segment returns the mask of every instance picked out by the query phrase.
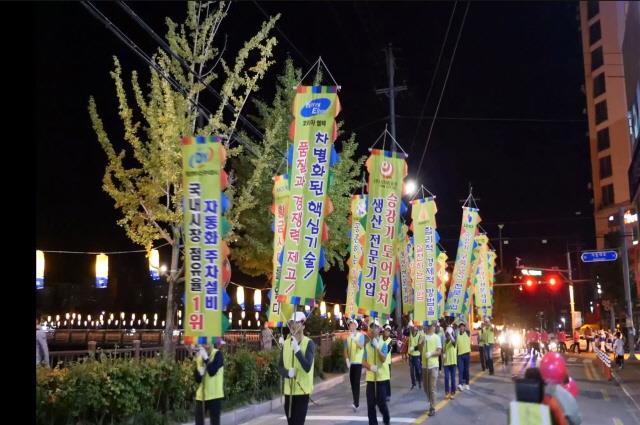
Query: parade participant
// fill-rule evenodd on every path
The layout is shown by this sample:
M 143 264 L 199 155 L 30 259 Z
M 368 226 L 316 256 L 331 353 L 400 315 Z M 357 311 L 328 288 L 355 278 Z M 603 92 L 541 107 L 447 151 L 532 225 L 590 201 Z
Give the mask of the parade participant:
M 444 347 L 445 338 L 443 328 L 440 322 L 436 322 L 435 333 L 439 336 L 441 344 L 441 347 Z M 438 358 L 439 370 L 440 371 L 442 371 L 443 361 L 442 363 L 444 353 L 442 350 Z
M 356 319 L 350 319 L 348 325 L 350 333 L 344 344 L 344 353 L 349 374 L 353 400 L 352 407 L 355 413 L 359 407 L 360 389 L 360 383 L 362 368 L 362 362 L 364 351 L 365 337 L 362 333 L 358 331 L 358 325 Z
M 492 375 L 494 374 L 493 356 L 493 346 L 495 341 L 493 327 L 489 319 L 485 319 L 484 328 L 482 334 L 484 345 L 484 354 L 486 365 L 489 370 L 489 374 Z
M 458 388 L 461 392 L 464 389 L 469 391 L 469 376 L 470 354 L 471 348 L 470 337 L 466 327 L 465 323 L 461 323 L 458 327 L 458 335 L 456 340 L 457 352 L 457 362 L 459 374 L 459 383 Z
M 387 383 L 386 401 L 389 402 L 391 397 L 391 388 L 390 381 L 392 353 L 392 345 L 391 328 L 389 324 L 386 324 L 383 329 L 382 341 L 388 346 L 388 351 L 386 360 L 389 370 L 389 379 Z
M 542 343 L 542 348 L 543 346 L 542 352 L 543 354 L 547 352 L 549 352 L 549 344 L 550 340 L 549 335 L 546 329 L 542 329 L 542 330 L 540 334 L 540 339 Z
M 480 327 L 477 332 L 478 347 L 479 355 L 481 366 L 481 370 L 484 371 L 486 370 L 486 362 L 484 352 L 484 341 L 482 335 L 482 331 L 483 331 L 482 327 Z
M 557 337 L 559 352 L 564 353 L 565 353 L 567 349 L 566 344 L 567 337 L 565 332 L 564 331 L 560 331 L 557 333 Z
M 42 329 L 41 320 L 36 317 L 36 366 L 42 365 L 49 368 L 49 352 L 47 340 L 47 335 L 46 330 Z
M 303 425 L 305 421 L 310 397 L 313 390 L 314 366 L 315 346 L 314 342 L 303 334 L 306 317 L 303 312 L 294 312 L 288 324 L 291 333 L 283 343 L 278 364 L 278 371 L 284 379 L 284 410 L 289 425 Z
M 416 387 L 416 381 L 419 388 L 422 388 L 422 373 L 421 356 L 418 347 L 421 338 L 423 334 L 412 322 L 409 322 L 409 328 L 410 332 L 408 342 L 408 350 L 410 366 L 411 390 Z
M 457 354 L 456 339 L 453 328 L 450 326 L 446 328 L 445 336 L 444 357 L 444 370 L 445 394 L 445 398 L 450 399 L 454 399 L 456 390 L 455 379 L 457 364 Z
M 579 343 L 580 339 L 580 335 L 578 329 L 579 328 L 575 328 L 573 334 L 573 342 L 569 350 L 570 351 L 577 351 L 578 354 L 580 354 L 580 345 Z
M 588 325 L 584 332 L 584 334 L 587 344 L 586 352 L 592 351 L 593 337 L 593 333 L 590 327 Z
M 613 349 L 615 357 L 616 366 L 622 369 L 624 364 L 624 352 L 625 354 L 624 345 L 624 341 L 620 332 L 615 333 L 616 338 L 613 344 Z
M 195 425 L 204 425 L 205 421 L 205 411 L 209 411 L 211 425 L 219 425 L 220 421 L 222 406 L 222 402 L 224 398 L 224 360 L 221 348 L 225 343 L 221 338 L 216 338 L 214 345 L 206 344 L 200 347 L 196 356 L 196 369 L 194 373 L 195 380 L 198 384 L 196 391 L 195 416 Z
M 435 330 L 433 324 L 428 324 L 425 328 L 425 335 L 422 336 L 419 345 L 419 350 L 421 353 L 421 357 L 423 381 L 423 388 L 427 396 L 429 404 L 428 416 L 435 416 L 435 387 L 438 376 L 439 367 L 438 366 L 438 359 L 442 351 L 442 344 L 439 336 L 435 334 Z
M 377 420 L 376 405 L 383 417 L 383 421 L 385 425 L 390 425 L 390 417 L 387 402 L 387 383 L 390 379 L 388 364 L 386 361 L 389 348 L 387 344 L 383 342 L 380 333 L 381 328 L 379 322 L 374 318 L 369 325 L 369 342 L 365 345 L 365 349 L 363 359 L 363 367 L 367 370 L 366 375 L 366 379 L 367 385 L 366 389 L 368 417 L 369 425 L 378 425 Z

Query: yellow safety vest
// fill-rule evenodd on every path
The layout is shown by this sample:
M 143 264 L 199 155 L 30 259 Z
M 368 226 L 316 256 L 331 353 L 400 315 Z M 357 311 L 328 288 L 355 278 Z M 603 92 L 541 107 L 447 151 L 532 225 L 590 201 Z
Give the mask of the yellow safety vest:
M 387 354 L 387 356 L 385 362 L 388 365 L 392 364 L 391 363 L 391 344 L 392 340 L 390 336 L 388 340 L 387 338 L 386 341 L 383 337 L 382 341 L 386 344 L 388 349 Z
M 483 330 L 482 337 L 483 335 L 483 340 L 485 345 L 492 344 L 494 344 L 495 339 L 494 338 L 494 333 L 492 329 L 490 328 L 486 328 L 488 329 Z
M 431 335 L 425 335 L 425 341 L 422 356 L 422 364 L 423 368 L 427 368 L 438 367 L 438 356 L 434 355 L 427 359 L 426 356 L 427 351 L 434 354 L 438 347 L 437 343 L 440 337 L 440 336 L 435 333 Z
M 484 340 L 484 338 L 482 328 L 478 331 L 478 345 L 481 347 L 485 345 Z
M 214 376 L 210 376 L 206 369 L 204 375 L 196 391 L 196 400 L 203 401 L 224 398 L 223 382 L 224 376 L 224 366 L 218 370 Z M 204 362 L 200 356 L 198 356 L 196 361 L 197 367 L 201 367 L 206 366 Z M 215 355 L 218 350 L 214 348 L 210 350 L 209 357 L 212 362 Z
M 351 364 L 361 364 L 363 358 L 364 352 L 364 348 L 360 348 L 357 342 L 362 336 L 362 334 L 356 331 L 355 338 L 348 337 L 347 341 L 348 353 Z
M 468 353 L 470 353 L 471 349 L 470 339 L 469 335 L 465 332 L 460 334 L 459 334 L 457 338 L 457 353 L 458 355 L 462 355 Z
M 305 371 L 299 361 L 296 359 L 291 346 L 291 336 L 288 336 L 283 345 L 283 363 L 285 369 L 295 368 L 295 374 L 294 378 L 284 378 L 284 395 L 310 395 L 313 390 L 314 366 L 314 361 L 312 361 L 309 372 Z M 309 338 L 305 336 L 299 344 L 300 350 L 303 355 L 305 354 L 309 342 Z
M 457 364 L 457 353 L 456 346 L 450 341 L 446 341 L 445 343 L 445 347 L 444 366 L 458 365 Z
M 419 340 L 422 334 L 419 330 L 414 337 L 410 332 L 409 337 L 409 346 L 411 347 L 415 347 L 413 351 L 409 352 L 409 355 L 413 356 L 417 356 L 421 355 L 417 347 L 419 343 Z
M 365 345 L 367 361 L 370 365 L 374 365 L 378 367 L 377 373 L 372 372 L 369 370 L 367 370 L 366 375 L 366 382 L 383 381 L 390 380 L 389 365 L 386 359 L 384 361 L 380 361 L 377 351 L 370 342 Z M 383 342 L 383 344 L 387 344 Z

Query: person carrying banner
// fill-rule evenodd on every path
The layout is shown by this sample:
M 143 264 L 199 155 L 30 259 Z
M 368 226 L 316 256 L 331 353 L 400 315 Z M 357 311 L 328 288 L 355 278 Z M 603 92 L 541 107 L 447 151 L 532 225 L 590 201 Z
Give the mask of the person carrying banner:
M 313 390 L 315 346 L 314 342 L 303 334 L 306 317 L 303 312 L 294 312 L 288 324 L 291 333 L 283 343 L 278 364 L 278 371 L 284 379 L 284 408 L 288 425 L 301 425 L 305 423 L 309 400 Z
M 456 339 L 452 326 L 447 326 L 445 334 L 444 356 L 443 360 L 444 370 L 445 394 L 446 394 L 445 398 L 452 399 L 455 397 L 456 387 L 455 383 L 456 379 L 457 355 Z
M 358 322 L 354 319 L 349 319 L 349 325 L 348 325 L 350 333 L 345 341 L 344 348 L 344 352 L 347 368 L 348 368 L 353 400 L 352 407 L 355 413 L 359 409 L 360 387 L 360 383 L 362 368 L 362 362 L 364 351 L 365 337 L 362 333 L 358 331 Z
M 390 373 L 391 375 L 392 346 L 393 346 L 391 334 L 391 328 L 388 323 L 384 325 L 383 331 L 382 340 L 388 347 L 386 362 L 388 366 L 389 370 L 389 379 L 387 382 L 387 389 L 386 397 L 387 404 L 390 400 L 391 396 Z
M 383 416 L 383 421 L 385 425 L 390 425 L 390 416 L 387 404 L 387 382 L 390 378 L 388 364 L 386 361 L 389 348 L 387 344 L 383 342 L 380 333 L 381 328 L 379 322 L 374 318 L 369 325 L 369 333 L 370 341 L 366 344 L 363 359 L 363 367 L 367 370 L 366 375 L 366 379 L 367 385 L 366 389 L 368 417 L 369 425 L 377 425 L 376 405 Z
M 225 344 L 224 340 L 217 338 L 216 344 L 212 345 L 206 344 L 200 347 L 196 356 L 196 368 L 194 372 L 195 381 L 199 384 L 196 390 L 195 417 L 195 425 L 204 425 L 205 421 L 205 411 L 208 410 L 210 414 L 210 425 L 220 425 L 220 421 L 222 406 L 222 402 L 224 398 L 224 360 L 221 346 Z
M 481 326 L 477 332 L 478 348 L 481 367 L 481 370 L 484 371 L 486 370 L 486 363 L 484 347 L 484 342 L 482 334 L 483 334 L 483 330 Z
M 494 374 L 493 356 L 493 346 L 495 342 L 493 327 L 489 319 L 485 319 L 483 327 L 482 337 L 484 344 L 484 354 L 486 365 L 489 370 L 489 374 L 492 375 Z
M 470 337 L 466 327 L 465 323 L 461 323 L 458 327 L 458 335 L 456 340 L 457 344 L 457 361 L 459 376 L 459 383 L 458 388 L 460 391 L 465 390 L 469 390 L 469 376 L 470 354 L 471 348 Z
M 430 323 L 425 328 L 425 334 L 421 338 L 418 346 L 421 353 L 421 357 L 423 382 L 423 387 L 429 403 L 428 416 L 435 416 L 435 387 L 438 376 L 439 366 L 438 360 L 442 351 L 442 346 L 440 338 L 434 331 L 434 326 Z
M 418 349 L 420 338 L 424 335 L 422 331 L 418 330 L 418 328 L 414 326 L 412 322 L 409 322 L 409 329 L 410 331 L 408 339 L 408 351 L 410 366 L 411 390 L 415 388 L 417 383 L 420 389 L 422 386 L 422 374 L 421 355 Z

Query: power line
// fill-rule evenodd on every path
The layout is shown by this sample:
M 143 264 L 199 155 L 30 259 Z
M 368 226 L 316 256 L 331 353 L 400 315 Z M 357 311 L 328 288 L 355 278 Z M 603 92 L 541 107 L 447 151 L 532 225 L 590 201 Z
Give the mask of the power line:
M 433 119 L 431 123 L 429 131 L 416 174 L 419 175 L 422 164 L 429 144 L 436 119 L 446 87 L 450 73 L 452 65 L 454 61 L 455 57 L 466 19 L 470 5 L 470 1 L 468 1 L 462 21 L 454 47 L 452 55 L 440 95 L 436 108 Z
M 439 68 L 448 37 L 455 12 L 457 4 L 457 0 L 455 1 L 449 20 L 444 39 L 442 43 L 438 58 L 431 80 L 427 93 L 426 97 L 423 103 L 420 114 L 418 124 L 416 125 L 416 129 L 409 148 L 409 152 L 413 153 L 412 151 L 414 146 L 417 135 L 419 131 L 420 127 L 428 101 L 430 97 Z
M 586 123 L 587 119 L 556 119 L 534 118 L 521 118 L 499 117 L 443 117 L 441 116 L 437 118 L 440 120 L 469 121 L 489 121 L 512 122 L 540 122 L 547 123 L 545 122 L 556 123 Z M 435 116 L 419 116 L 397 115 L 398 118 L 403 119 L 417 119 L 421 120 L 424 118 L 435 118 Z

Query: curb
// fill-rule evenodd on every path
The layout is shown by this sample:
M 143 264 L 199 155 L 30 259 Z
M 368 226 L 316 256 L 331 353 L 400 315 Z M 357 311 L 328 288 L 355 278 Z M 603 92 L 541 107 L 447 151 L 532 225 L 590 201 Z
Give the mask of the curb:
M 636 400 L 632 397 L 627 389 L 625 384 L 621 377 L 619 377 L 617 373 L 614 371 L 612 371 L 612 375 L 614 380 L 618 384 L 625 394 L 631 401 L 640 412 L 640 406 Z

